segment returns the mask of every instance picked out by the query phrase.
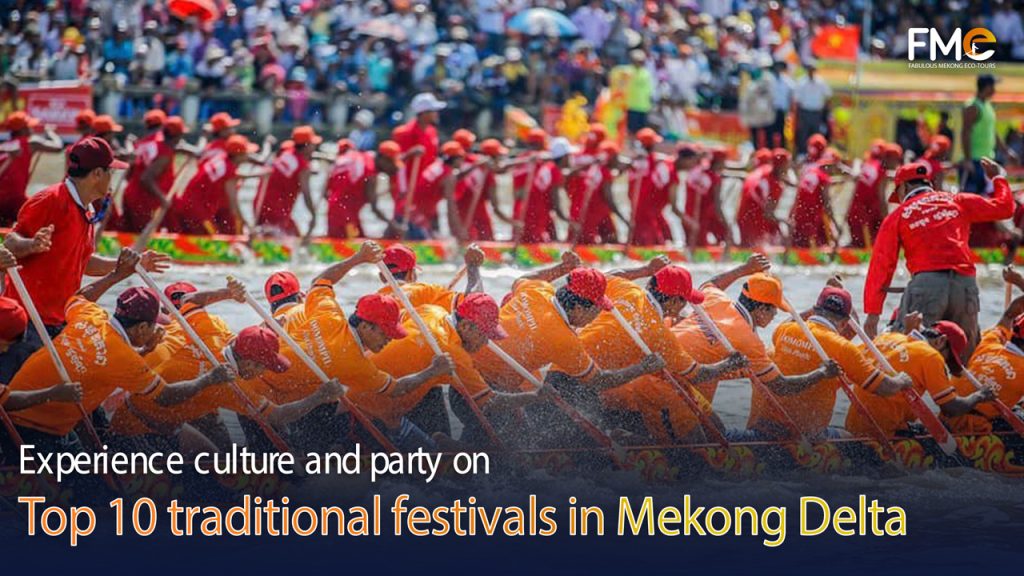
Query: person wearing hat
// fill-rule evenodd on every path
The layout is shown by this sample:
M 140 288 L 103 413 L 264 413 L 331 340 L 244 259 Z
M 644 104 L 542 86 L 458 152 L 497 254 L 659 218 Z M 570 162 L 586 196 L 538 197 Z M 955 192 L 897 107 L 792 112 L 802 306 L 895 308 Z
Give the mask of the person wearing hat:
M 75 115 L 75 130 L 79 136 L 78 141 L 87 137 L 93 134 L 92 129 L 92 122 L 96 119 L 96 114 L 94 110 L 90 108 L 83 108 Z
M 102 218 L 102 213 L 94 213 L 91 207 L 93 203 L 107 198 L 112 172 L 126 168 L 126 164 L 115 159 L 109 144 L 95 137 L 89 137 L 75 144 L 68 153 L 68 170 L 63 181 L 46 188 L 32 196 L 21 209 L 13 229 L 4 239 L 4 245 L 18 260 L 21 266 L 20 274 L 51 337 L 58 335 L 65 324 L 64 304 L 79 290 L 84 275 L 101 276 L 113 270 L 117 260 L 94 254 L 94 224 Z M 0 360 L 0 382 L 9 381 L 28 356 L 43 345 L 33 325 L 21 341 L 15 344 Z M 149 273 L 163 272 L 169 264 L 169 256 L 148 250 L 142 254 L 142 265 Z M 4 293 L 21 302 L 9 278 Z
M 601 208 L 607 208 L 603 201 L 604 195 L 603 186 L 606 169 L 603 169 L 600 147 L 607 137 L 607 128 L 602 124 L 596 122 L 591 124 L 583 138 L 583 148 L 573 152 L 570 161 L 571 170 L 566 175 L 565 188 L 570 201 L 570 221 L 569 240 L 590 242 L 581 238 L 584 227 L 590 219 L 589 214 L 584 216 L 584 204 L 587 204 L 586 212 L 596 212 L 603 218 L 604 214 Z M 590 228 L 596 228 L 597 218 Z
M 952 143 L 949 138 L 940 134 L 932 136 L 928 147 L 922 156 L 922 160 L 929 168 L 929 178 L 934 189 L 942 189 L 947 167 L 946 162 L 948 159 Z
M 888 211 L 885 189 L 888 182 L 888 172 L 897 168 L 902 162 L 903 151 L 901 145 L 882 141 L 872 145 L 872 150 L 861 165 L 860 172 L 856 178 L 854 192 L 846 217 L 851 247 L 860 248 L 870 247 Z M 877 152 L 872 151 L 877 147 Z
M 79 408 L 69 404 L 39 406 L 13 413 L 11 418 L 27 443 L 36 445 L 39 450 L 67 449 L 76 445 L 75 428 L 84 414 L 92 414 L 118 387 L 135 397 L 150 396 L 162 406 L 171 406 L 188 400 L 205 389 L 227 382 L 232 378 L 231 371 L 222 365 L 192 379 L 173 383 L 166 382 L 146 364 L 142 356 L 158 344 L 163 335 L 162 326 L 170 321 L 162 312 L 158 295 L 148 288 L 140 287 L 127 288 L 118 296 L 113 314 L 109 314 L 96 303 L 110 288 L 133 275 L 141 260 L 140 254 L 123 248 L 112 271 L 100 279 L 84 287 L 66 302 L 67 328 L 54 341 L 57 352 L 62 358 L 72 380 L 81 384 L 84 392 Z M 37 390 L 59 384 L 61 378 L 47 350 L 38 350 L 23 365 L 9 384 L 12 391 Z
M 995 159 L 997 151 L 1006 156 L 1009 161 L 1015 162 L 1019 160 L 1013 150 L 1007 147 L 998 133 L 995 109 L 991 103 L 996 91 L 996 85 L 999 79 L 990 73 L 978 74 L 976 81 L 976 95 L 964 104 L 962 115 L 961 143 L 963 154 L 959 169 L 960 191 L 986 195 L 990 192 L 987 187 L 986 172 L 981 162 L 985 158 Z
M 847 290 L 829 285 L 822 290 L 807 322 L 811 333 L 820 344 L 827 356 L 837 364 L 838 370 L 829 369 L 832 374 L 842 372 L 855 388 L 864 388 L 875 395 L 890 396 L 913 385 L 911 378 L 905 374 L 890 376 L 878 369 L 862 349 L 845 336 L 853 309 L 852 298 Z M 833 413 L 840 384 L 834 376 L 823 379 L 797 379 L 796 385 L 772 389 L 779 404 L 792 419 L 801 433 L 810 438 L 823 437 L 832 438 L 846 436 L 842 430 L 828 426 Z M 773 334 L 774 362 L 783 375 L 806 375 L 821 367 L 821 360 L 813 351 L 812 345 L 797 322 L 790 320 L 780 325 Z M 775 439 L 788 436 L 786 424 L 766 400 L 759 388 L 754 388 L 747 428 L 763 439 Z
M 175 178 L 174 159 L 179 147 L 188 129 L 181 117 L 172 116 L 161 119 L 157 130 L 137 143 L 125 186 L 122 210 L 119 218 L 113 219 L 107 227 L 116 230 L 135 233 L 143 232 L 157 209 L 170 209 L 171 201 L 169 195 Z
M 782 375 L 757 332 L 773 322 L 779 310 L 784 308 L 781 281 L 767 272 L 771 264 L 765 255 L 755 254 L 742 265 L 714 276 L 698 288 L 704 297 L 702 307 L 735 349 L 746 358 L 749 370 L 772 390 L 796 389 L 836 375 L 837 366 L 834 361 L 803 374 Z M 725 344 L 708 336 L 707 329 L 697 315 L 691 315 L 670 327 L 681 347 L 696 361 L 706 365 L 720 362 L 729 356 Z M 695 386 L 709 402 L 713 402 L 719 381 L 736 377 L 736 374 L 726 374 L 721 378 L 708 380 Z M 734 300 L 724 292 L 741 279 L 743 283 L 739 296 Z
M 43 137 L 33 135 L 33 131 L 40 122 L 23 111 L 15 111 L 8 115 L 3 125 L 4 130 L 10 133 L 9 141 L 0 144 L 0 227 L 11 227 L 17 219 L 18 212 L 27 200 L 27 191 L 32 175 L 33 158 L 39 153 L 63 152 L 63 143 L 51 127 L 47 127 Z
M 124 131 L 124 127 L 116 122 L 111 115 L 99 115 L 93 120 L 92 127 L 93 136 L 107 141 L 115 151 L 115 156 L 121 159 L 124 159 L 131 155 L 132 149 L 129 141 L 126 145 L 118 142 L 117 135 Z
M 830 149 L 819 154 L 817 159 L 806 166 L 802 173 L 793 206 L 789 215 L 790 245 L 799 248 L 824 247 L 831 243 L 837 243 L 839 234 L 832 208 L 831 195 L 832 176 L 836 173 L 840 160 L 836 152 Z
M 740 245 L 745 247 L 776 246 L 782 243 L 783 236 L 779 225 L 781 221 L 774 212 L 783 190 L 783 179 L 789 168 L 790 158 L 788 151 L 781 149 L 773 149 L 771 154 L 769 163 L 756 168 L 744 179 L 736 221 L 740 234 Z
M 136 142 L 137 145 L 149 140 L 158 139 L 162 134 L 162 127 L 168 118 L 166 112 L 158 108 L 154 108 L 144 112 L 143 121 L 144 134 Z
M 671 202 L 674 211 L 683 225 L 687 245 L 694 247 L 701 247 L 724 244 L 728 247 L 734 244 L 732 233 L 723 211 L 721 195 L 722 172 L 725 168 L 728 151 L 722 147 L 715 147 L 710 149 L 708 157 L 688 173 L 686 180 L 686 199 L 684 211 L 680 211 L 674 196 Z M 678 157 L 688 154 L 700 159 L 698 154 L 689 151 L 693 148 L 680 149 Z
M 242 176 L 238 171 L 239 166 L 251 161 L 250 157 L 258 151 L 259 147 L 240 134 L 228 137 L 223 147 L 223 154 L 215 155 L 200 163 L 199 168 L 186 185 L 184 192 L 173 200 L 167 226 L 170 231 L 185 234 L 205 235 L 222 234 L 241 234 L 248 226 L 241 212 L 238 196 L 238 180 L 246 178 L 260 178 L 266 176 L 266 170 L 254 171 Z
M 164 289 L 164 294 L 181 313 L 201 337 L 206 341 L 206 334 L 216 335 L 231 333 L 230 329 L 222 318 L 206 311 L 207 307 L 216 303 L 233 299 L 237 301 L 244 301 L 244 287 L 238 280 L 229 277 L 225 288 L 204 291 L 200 292 L 195 285 L 187 281 L 178 281 L 167 285 Z M 164 336 L 158 345 L 144 356 L 148 365 L 155 369 L 176 355 L 191 342 L 180 324 L 175 321 L 165 327 Z M 203 310 L 196 320 L 201 318 L 202 322 L 192 323 L 191 315 Z
M 293 237 L 298 237 L 300 233 L 297 225 L 292 217 L 292 213 L 297 197 L 301 194 L 309 215 L 309 221 L 304 238 L 310 238 L 316 225 L 316 209 L 310 187 L 311 163 L 314 153 L 322 141 L 311 126 L 299 126 L 292 129 L 291 140 L 295 145 L 287 149 L 282 148 L 272 163 L 269 175 L 259 188 L 254 200 L 254 212 L 257 225 L 277 234 Z
M 475 166 L 456 182 L 455 199 L 461 220 L 468 234 L 462 241 L 494 241 L 493 227 L 490 213 L 487 208 L 489 204 L 499 219 L 508 222 L 512 221 L 500 208 L 495 197 L 496 183 L 496 173 L 506 170 L 506 166 L 502 161 L 510 151 L 496 139 L 487 139 L 481 143 L 479 155 L 467 155 L 465 162 Z
M 450 233 L 457 238 L 467 237 L 466 229 L 455 202 L 455 191 L 458 181 L 482 164 L 490 160 L 484 159 L 468 165 L 465 160 L 466 152 L 462 145 L 454 141 L 447 141 L 441 148 L 440 155 L 420 173 L 409 213 L 410 222 L 404 223 L 407 227 L 405 237 L 411 240 L 421 240 L 435 237 L 438 232 L 438 217 L 439 205 L 442 200 L 446 202 Z M 404 217 L 406 203 L 410 200 L 407 195 L 400 198 L 395 208 L 396 220 Z
M 916 162 L 899 167 L 894 178 L 895 189 L 888 199 L 893 203 L 899 203 L 899 207 L 888 215 L 883 222 L 875 242 L 864 288 L 865 331 L 872 337 L 876 336 L 879 317 L 902 251 L 912 278 L 907 286 L 900 304 L 901 315 L 908 311 L 921 312 L 925 326 L 941 320 L 949 320 L 959 325 L 968 336 L 967 355 L 972 352 L 979 339 L 978 316 L 980 307 L 974 256 L 968 245 L 971 224 L 1007 219 L 1013 216 L 1014 199 L 1002 167 L 990 160 L 982 159 L 981 164 L 993 187 L 992 197 L 970 194 L 953 194 L 932 189 L 927 177 L 928 169 L 923 163 Z
M 376 133 L 373 129 L 375 117 L 372 111 L 364 108 L 359 110 L 353 117 L 353 128 L 349 133 L 347 138 L 351 141 L 356 149 L 360 151 L 369 152 L 375 148 L 377 141 Z
M 983 385 L 996 389 L 997 398 L 1007 406 L 1017 406 L 1024 397 L 1024 334 L 1024 297 L 1017 296 L 1004 311 L 997 324 L 983 333 L 979 344 L 966 367 Z M 994 429 L 998 431 L 1010 431 L 1010 425 L 1003 421 L 999 411 L 989 403 L 982 402 L 976 406 L 972 412 L 945 420 L 953 433 L 990 433 Z M 1024 276 L 1012 267 L 1003 270 L 1003 281 L 1024 292 Z M 965 376 L 961 375 L 952 381 L 958 394 L 968 396 L 974 392 L 974 386 Z M 954 338 L 949 340 L 950 346 L 956 342 Z
M 200 164 L 212 158 L 225 155 L 227 144 L 231 136 L 235 135 L 235 129 L 242 122 L 225 112 L 219 112 L 210 117 L 209 121 L 202 126 L 204 135 L 208 135 L 210 139 L 206 143 L 199 157 Z M 267 164 L 273 152 L 272 146 L 276 141 L 273 135 L 267 134 L 263 140 L 262 147 L 257 147 L 249 156 L 249 161 L 262 165 Z
M 412 176 L 418 178 L 434 161 L 438 155 L 439 141 L 436 127 L 439 120 L 439 112 L 447 107 L 447 103 L 439 100 L 432 93 L 424 92 L 415 95 L 410 103 L 410 108 L 413 118 L 407 122 L 395 128 L 392 133 L 392 140 L 398 143 L 402 152 L 421 156 L 419 164 L 419 173 Z
M 664 213 L 669 204 L 672 195 L 679 183 L 679 176 L 675 166 L 675 160 L 659 156 L 654 151 L 656 145 L 663 140 L 652 128 L 643 128 L 636 133 L 635 138 L 642 148 L 643 154 L 632 161 L 629 171 L 629 185 L 633 231 L 630 238 L 632 244 L 646 246 L 662 245 L 672 241 L 672 234 Z
M 666 320 L 679 317 L 688 304 L 701 304 L 704 295 L 694 287 L 691 275 L 685 268 L 668 264 L 667 259 L 657 258 L 635 269 L 612 271 L 608 277 L 606 296 L 636 330 L 640 337 L 663 362 L 664 368 L 678 380 L 692 386 L 716 380 L 747 365 L 746 359 L 739 353 L 734 353 L 717 363 L 704 365 L 695 361 L 670 330 Z M 621 385 L 605 389 L 596 388 L 605 416 L 604 426 L 628 430 L 656 443 L 702 442 L 706 440 L 698 418 L 689 408 L 669 381 L 661 373 L 653 372 Z M 579 337 L 590 356 L 599 360 L 604 370 L 619 370 L 644 362 L 644 355 L 610 311 L 604 311 L 579 332 Z M 711 413 L 710 403 L 695 389 L 690 390 L 705 412 Z M 638 416 L 643 425 L 639 431 L 629 424 Z M 648 278 L 643 287 L 633 281 Z
M 466 291 L 461 294 L 443 285 L 424 282 L 418 277 L 418 267 L 415 253 L 405 245 L 396 243 L 389 246 L 383 251 L 383 261 L 399 284 L 401 288 L 415 307 L 428 304 L 434 305 L 452 311 L 463 296 L 476 291 L 482 291 L 483 287 L 479 271 L 484 261 L 484 252 L 475 244 L 470 244 L 467 248 L 463 259 L 466 269 Z M 390 286 L 386 284 L 385 278 L 381 275 L 381 281 L 385 283 L 377 292 L 381 294 L 394 295 Z
M 514 207 L 514 229 L 513 233 L 520 242 L 529 243 L 553 242 L 558 238 L 553 213 L 566 222 L 570 222 L 560 202 L 561 191 L 570 175 L 583 166 L 571 169 L 570 164 L 576 150 L 565 137 L 552 138 L 546 154 L 541 147 L 530 155 L 530 160 L 535 162 L 532 181 L 528 181 L 530 166 L 517 166 L 514 176 L 514 185 L 517 191 Z M 536 146 L 543 146 L 539 133 L 531 132 Z M 520 183 L 515 185 L 515 180 L 519 175 L 519 171 L 523 171 Z
M 812 164 L 818 161 L 823 155 L 829 144 L 828 139 L 823 135 L 819 133 L 813 133 L 808 139 L 806 145 L 806 154 L 804 158 L 804 164 Z
M 388 230 L 395 230 L 399 227 L 379 206 L 377 187 L 377 172 L 393 176 L 399 172 L 401 150 L 392 140 L 382 142 L 376 156 L 371 152 L 365 152 L 357 148 L 352 140 L 342 138 L 338 143 L 338 154 L 331 166 L 326 185 L 327 207 L 327 236 L 333 238 L 347 238 L 366 237 L 360 218 L 361 209 L 368 204 L 376 218 L 388 223 Z

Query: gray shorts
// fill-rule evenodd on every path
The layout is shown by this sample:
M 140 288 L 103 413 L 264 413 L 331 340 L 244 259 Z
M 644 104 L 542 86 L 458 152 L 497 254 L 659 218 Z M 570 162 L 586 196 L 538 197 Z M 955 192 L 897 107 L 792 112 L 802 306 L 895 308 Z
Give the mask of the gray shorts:
M 940 320 L 949 320 L 960 326 L 966 333 L 969 344 L 968 356 L 979 341 L 979 330 L 978 317 L 980 308 L 979 291 L 975 277 L 962 275 L 952 271 L 939 271 L 915 274 L 905 289 L 900 306 L 899 323 L 902 327 L 903 316 L 914 311 L 922 314 L 925 328 Z

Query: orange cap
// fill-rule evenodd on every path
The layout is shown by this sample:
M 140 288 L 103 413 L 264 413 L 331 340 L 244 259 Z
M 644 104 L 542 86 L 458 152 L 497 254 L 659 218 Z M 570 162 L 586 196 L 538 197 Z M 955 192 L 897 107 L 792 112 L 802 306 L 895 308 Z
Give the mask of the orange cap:
M 90 128 L 96 116 L 95 112 L 91 108 L 86 108 L 79 111 L 76 115 L 75 122 L 78 127 L 83 127 Z
M 160 109 L 151 109 L 144 114 L 143 121 L 146 128 L 153 128 L 162 126 L 167 119 L 166 113 Z
M 350 139 L 346 138 L 341 138 L 337 143 L 337 150 L 339 154 L 344 152 L 355 147 L 354 143 Z
M 532 143 L 542 144 L 546 143 L 548 135 L 542 128 L 533 128 L 528 131 L 526 138 L 526 141 Z
M 509 150 L 496 139 L 486 139 L 481 144 L 481 151 L 484 155 L 491 156 L 502 156 L 508 154 Z
M 316 134 L 313 128 L 307 125 L 295 127 L 292 132 L 291 138 L 296 145 L 303 145 L 310 144 L 317 145 L 322 142 L 322 138 Z
M 785 309 L 783 301 L 782 283 L 779 279 L 764 273 L 757 273 L 748 277 L 741 294 L 759 303 L 768 304 L 780 309 Z
M 951 148 L 951 142 L 949 138 L 943 135 L 934 135 L 930 141 L 929 150 L 939 153 L 945 153 Z
M 237 134 L 229 137 L 225 144 L 225 151 L 230 155 L 254 153 L 259 150 L 259 146 L 249 141 L 244 135 Z
M 902 147 L 898 144 L 894 143 L 885 143 L 882 149 L 881 154 L 886 158 L 897 159 L 901 159 L 903 155 L 903 151 Z
M 107 115 L 99 115 L 94 120 L 92 124 L 92 128 L 96 133 L 101 134 L 111 132 L 123 132 L 123 126 L 115 122 L 111 116 Z
M 760 166 L 768 164 L 772 162 L 773 154 L 772 150 L 767 148 L 759 148 L 754 153 L 755 166 Z
M 188 129 L 183 120 L 180 116 L 170 116 L 163 123 L 163 130 L 165 135 L 173 137 L 188 133 Z
M 728 150 L 723 147 L 711 147 L 710 152 L 712 162 L 716 162 L 725 161 L 728 157 Z
M 608 133 L 606 126 L 603 124 L 595 122 L 589 125 L 589 132 L 600 137 L 602 139 L 606 137 Z
M 465 149 L 461 144 L 455 141 L 446 141 L 441 147 L 441 154 L 446 156 L 465 157 Z
M 662 137 L 654 130 L 650 128 L 643 128 L 636 133 L 636 138 L 643 146 L 648 147 L 652 146 L 662 141 Z
M 818 149 L 820 151 L 825 149 L 828 145 L 828 141 L 825 136 L 819 133 L 815 133 L 810 136 L 807 141 L 807 146 L 809 149 L 812 148 Z
M 402 151 L 398 143 L 392 140 L 385 140 L 379 144 L 378 150 L 380 155 L 389 157 L 395 160 L 399 160 L 402 153 Z
M 468 129 L 457 129 L 452 136 L 452 140 L 458 143 L 466 150 L 470 149 L 476 141 L 477 139 L 476 135 Z
M 279 148 L 279 152 L 290 150 L 293 150 L 295 147 L 295 143 L 292 139 L 287 139 L 280 143 Z
M 224 112 L 214 114 L 211 118 L 209 122 L 204 128 L 210 132 L 219 132 L 228 128 L 237 126 L 240 124 L 240 120 L 233 118 L 228 114 Z
M 39 124 L 39 120 L 30 116 L 25 111 L 16 111 L 7 116 L 5 123 L 5 129 L 12 131 L 18 131 L 27 128 L 33 128 Z
M 873 157 L 877 157 L 881 155 L 885 149 L 887 142 L 881 138 L 877 138 L 872 140 L 869 150 L 869 155 Z
M 606 140 L 601 142 L 598 148 L 599 152 L 606 153 L 610 155 L 618 155 L 620 151 L 620 146 L 614 141 L 610 140 Z
M 777 167 L 783 165 L 788 162 L 791 158 L 790 153 L 786 149 L 782 148 L 776 148 L 772 150 L 772 164 Z

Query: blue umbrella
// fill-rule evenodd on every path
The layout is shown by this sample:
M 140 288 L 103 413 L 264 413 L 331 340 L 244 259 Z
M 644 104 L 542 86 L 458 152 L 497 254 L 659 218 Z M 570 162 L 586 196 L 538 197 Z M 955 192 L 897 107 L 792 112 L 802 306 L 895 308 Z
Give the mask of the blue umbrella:
M 561 13 L 547 8 L 530 8 L 517 13 L 508 23 L 509 29 L 533 36 L 557 36 L 562 37 L 575 36 L 579 34 L 578 29 L 568 17 Z

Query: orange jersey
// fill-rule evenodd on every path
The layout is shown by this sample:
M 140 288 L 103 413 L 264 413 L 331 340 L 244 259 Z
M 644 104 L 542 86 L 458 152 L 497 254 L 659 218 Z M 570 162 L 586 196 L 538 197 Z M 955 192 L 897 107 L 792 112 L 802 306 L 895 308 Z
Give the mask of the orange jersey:
M 349 394 L 376 393 L 390 385 L 391 379 L 387 374 L 377 369 L 369 359 L 348 322 L 347 316 L 336 299 L 333 285 L 328 281 L 321 280 L 309 291 L 301 308 L 301 314 L 296 313 L 289 318 L 285 326 L 287 332 L 330 378 L 336 378 L 349 389 Z M 286 372 L 280 374 L 269 372 L 253 383 L 256 391 L 278 404 L 284 404 L 304 398 L 320 387 L 321 381 L 294 352 L 290 347 L 282 343 L 282 354 L 290 360 L 291 368 Z
M 472 399 L 481 405 L 490 399 L 492 391 L 474 366 L 473 359 L 463 347 L 451 314 L 441 307 L 426 305 L 416 309 L 425 324 L 436 340 L 442 352 L 450 355 L 455 365 L 456 373 Z M 374 364 L 395 378 L 399 378 L 422 371 L 432 363 L 434 355 L 430 347 L 410 317 L 402 324 L 408 332 L 407 338 L 392 341 L 379 353 L 372 356 Z M 414 408 L 432 388 L 450 382 L 451 376 L 439 376 L 400 396 L 387 396 L 379 394 L 367 403 L 364 395 L 359 396 L 368 412 L 384 421 L 389 428 L 396 428 L 404 415 Z
M 162 381 L 130 344 L 123 332 L 100 306 L 79 296 L 74 296 L 68 301 L 65 311 L 67 326 L 53 341 L 58 353 L 72 380 L 81 383 L 83 390 L 82 404 L 88 414 L 94 411 L 118 387 L 138 396 L 157 395 L 162 388 Z M 71 432 L 81 419 L 79 408 L 72 403 L 48 403 L 10 414 L 15 424 L 58 436 L 63 436 Z M 30 356 L 10 384 L 11 391 L 44 389 L 62 382 L 47 350 L 41 349 Z
M 1024 351 L 1010 341 L 1011 334 L 1005 327 L 998 326 L 985 331 L 978 346 L 971 357 L 968 367 L 980 383 L 996 387 L 998 398 L 1011 408 L 1024 397 Z M 972 412 L 966 415 L 949 419 L 951 429 L 955 432 L 986 432 L 991 431 L 990 421 L 1001 417 L 991 402 L 984 402 L 976 405 Z M 952 382 L 960 396 L 966 396 L 974 392 L 974 387 L 966 378 L 958 377 Z
M 797 394 L 787 395 L 776 394 L 778 401 L 802 432 L 809 435 L 816 435 L 829 425 L 836 401 L 836 393 L 840 385 L 838 378 L 824 379 Z M 882 375 L 854 343 L 841 336 L 833 325 L 823 318 L 813 316 L 808 322 L 811 331 L 829 357 L 838 363 L 843 372 L 854 385 L 871 388 L 878 385 Z M 789 376 L 806 374 L 820 367 L 822 362 L 796 322 L 790 321 L 779 326 L 773 336 L 774 360 L 782 374 Z M 754 387 L 748 428 L 755 429 L 763 428 L 766 423 L 769 429 L 780 429 L 784 426 L 758 390 Z
M 912 378 L 915 390 L 920 394 L 928 393 L 936 404 L 941 406 L 955 399 L 957 395 L 948 375 L 944 357 L 927 343 L 897 332 L 890 332 L 878 336 L 875 340 L 876 346 L 897 372 L 904 372 Z M 868 389 L 857 387 L 855 393 L 886 434 L 891 436 L 896 432 L 907 428 L 907 423 L 917 420 L 903 393 L 881 398 Z M 873 429 L 859 411 L 851 409 L 847 415 L 845 428 L 856 436 L 871 436 Z
M 426 305 L 432 305 L 440 307 L 450 312 L 454 310 L 460 294 L 444 286 L 421 282 L 400 284 L 401 289 L 408 297 L 414 308 Z M 378 290 L 379 294 L 394 295 L 391 287 L 387 285 Z M 402 313 L 404 317 L 406 313 L 403 306 Z
M 763 342 L 756 333 L 752 319 L 746 309 L 731 300 L 726 293 L 712 284 L 705 284 L 700 289 L 705 296 L 703 308 L 736 350 L 746 357 L 755 376 L 766 382 L 774 380 L 781 376 Z M 695 313 L 670 329 L 683 350 L 701 364 L 710 364 L 724 360 L 727 355 L 726 347 L 700 321 Z M 719 381 L 742 377 L 742 372 L 735 372 L 695 386 L 709 401 L 713 401 Z
M 500 309 L 500 324 L 510 334 L 508 338 L 495 342 L 509 355 L 529 371 L 535 372 L 548 365 L 572 377 L 585 380 L 592 374 L 596 366 L 591 358 L 555 297 L 556 290 L 550 283 L 537 280 L 520 280 L 513 287 L 512 298 Z M 487 381 L 499 389 L 510 390 L 519 389 L 523 380 L 500 359 L 486 348 L 473 355 L 476 365 Z
M 183 349 L 189 342 L 188 336 L 176 320 L 172 319 L 172 323 L 166 326 L 164 336 L 160 343 L 149 353 L 145 355 L 146 364 L 155 369 Z M 210 321 L 214 323 L 218 331 L 225 332 L 231 332 L 224 321 L 219 316 L 209 316 Z M 190 311 L 197 309 L 195 305 L 187 303 L 180 308 L 180 312 L 187 317 Z
M 129 397 L 125 404 L 116 411 L 111 422 L 112 430 L 119 435 L 130 436 L 141 434 L 166 432 L 186 423 L 212 413 L 223 407 L 243 414 L 247 413 L 246 407 L 227 384 L 210 386 L 184 402 L 171 406 L 161 406 L 151 397 Z M 208 314 L 205 309 L 187 304 L 182 308 L 183 315 L 190 326 L 220 362 L 224 362 L 224 350 L 235 336 L 218 317 Z M 194 343 L 188 341 L 176 353 L 158 366 L 155 371 L 167 382 L 177 382 L 195 379 L 214 367 Z

